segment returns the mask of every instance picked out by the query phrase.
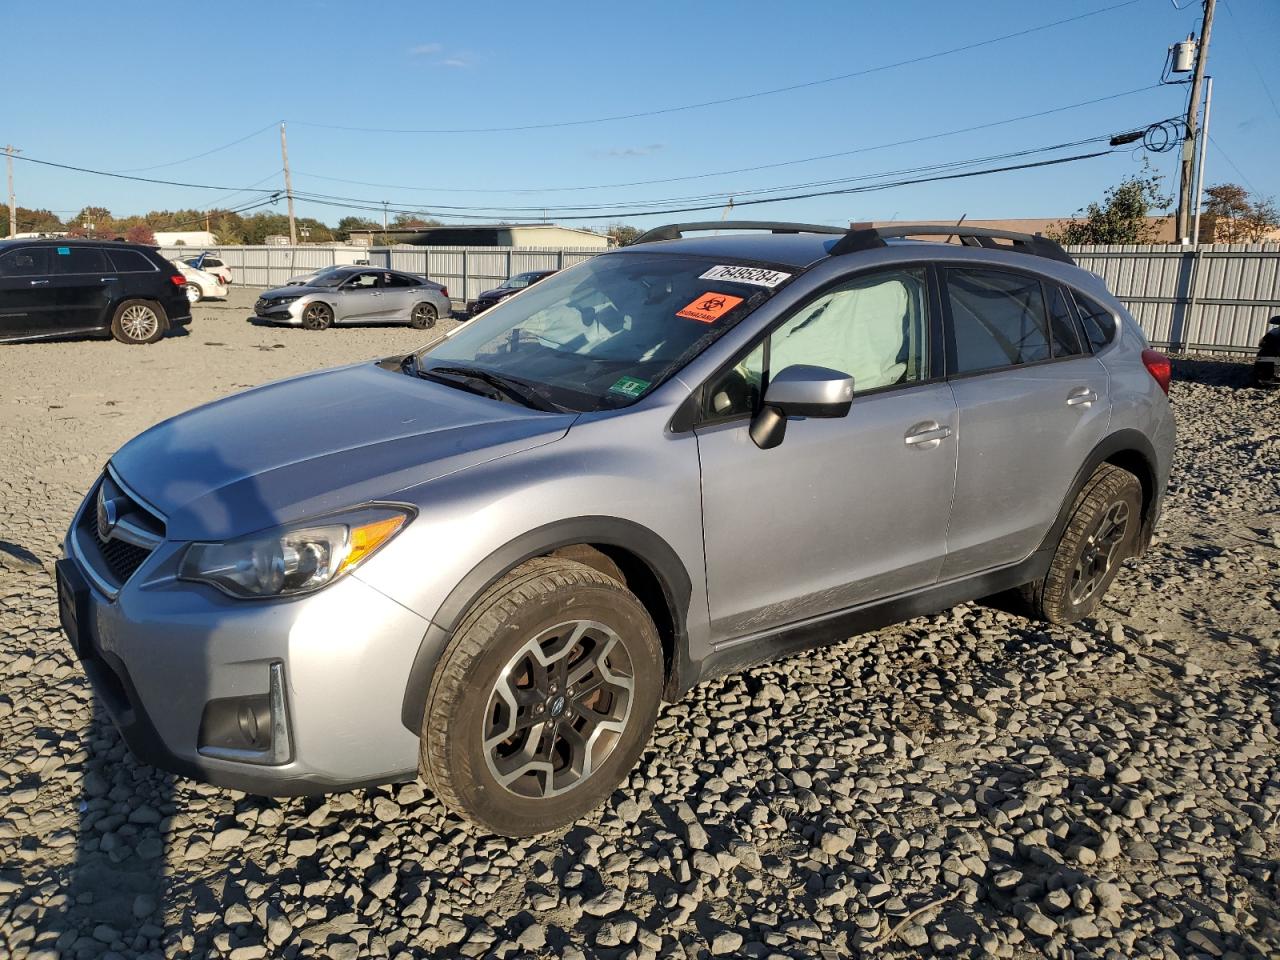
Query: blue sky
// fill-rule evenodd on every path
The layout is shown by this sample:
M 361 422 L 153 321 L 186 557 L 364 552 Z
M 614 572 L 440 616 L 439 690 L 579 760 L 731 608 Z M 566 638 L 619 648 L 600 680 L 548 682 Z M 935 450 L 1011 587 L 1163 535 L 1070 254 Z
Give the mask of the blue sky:
M 281 185 L 278 131 L 272 127 L 206 157 L 175 163 L 287 119 L 295 189 L 447 213 L 440 205 L 548 208 L 549 219 L 582 222 L 553 208 L 571 204 L 636 203 L 824 181 L 988 156 L 1113 133 L 1183 112 L 1187 87 L 1170 85 L 1043 117 L 887 149 L 869 147 L 1010 118 L 1157 84 L 1167 45 L 1198 29 L 1200 5 L 1192 0 L 1147 0 L 970 52 L 740 102 L 618 121 L 529 131 L 446 135 L 360 132 L 307 125 L 417 129 L 523 125 L 648 111 L 811 81 L 915 57 L 1111 6 L 1118 0 L 1001 0 L 808 3 L 480 3 L 220 2 L 205 6 L 75 0 L 66 4 L 7 4 L 0 18 L 9 48 L 9 92 L 0 111 L 0 143 L 13 142 L 29 157 L 144 176 L 236 187 Z M 868 193 L 738 207 L 733 216 L 843 223 L 853 219 L 1052 216 L 1069 215 L 1142 162 L 1129 150 L 1080 163 Z M 1280 76 L 1271 71 L 1269 98 L 1258 69 L 1271 69 L 1280 32 L 1280 4 L 1272 0 L 1219 0 L 1210 58 L 1215 91 L 1207 181 L 1240 181 L 1264 195 L 1280 195 Z M 92 202 L 121 215 L 160 208 L 243 204 L 255 194 L 131 183 L 17 162 L 18 203 L 72 212 Z M 865 152 L 808 163 L 672 183 L 568 191 L 547 189 L 681 177 L 856 150 Z M 351 211 L 302 201 L 297 211 L 332 223 Z M 1175 151 L 1149 157 L 1172 191 Z M 636 225 L 720 215 L 711 213 L 626 217 Z

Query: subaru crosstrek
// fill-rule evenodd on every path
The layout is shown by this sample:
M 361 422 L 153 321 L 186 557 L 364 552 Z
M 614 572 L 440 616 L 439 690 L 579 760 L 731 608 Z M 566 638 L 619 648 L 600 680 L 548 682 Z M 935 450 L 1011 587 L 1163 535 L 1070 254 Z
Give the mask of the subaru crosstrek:
M 1100 280 L 1047 239 L 966 227 L 962 244 L 910 240 L 955 228 L 836 231 L 796 224 L 737 224 L 748 232 L 696 238 L 721 223 L 670 226 L 556 274 L 413 354 L 297 376 L 222 399 L 156 425 L 118 450 L 76 513 L 58 569 L 62 621 L 102 701 L 135 754 L 169 771 L 258 794 L 310 794 L 422 777 L 441 802 L 496 833 L 532 836 L 588 813 L 624 779 L 644 747 L 659 706 L 709 677 L 979 597 L 1020 588 L 1031 613 L 1058 624 L 1090 614 L 1124 561 L 1147 547 L 1166 488 L 1175 434 L 1167 393 L 1171 368 Z

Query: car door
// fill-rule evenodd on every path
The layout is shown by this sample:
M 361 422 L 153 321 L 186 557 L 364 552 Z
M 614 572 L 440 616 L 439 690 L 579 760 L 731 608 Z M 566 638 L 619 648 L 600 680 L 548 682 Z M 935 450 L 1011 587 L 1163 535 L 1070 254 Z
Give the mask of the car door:
M 957 477 L 943 580 L 1015 563 L 1028 557 L 1040 544 L 1055 521 L 1080 467 L 1105 435 L 1111 418 L 1107 370 L 1089 351 L 1063 289 L 1032 274 L 981 267 L 945 269 L 948 363 L 959 416 Z
M 956 460 L 954 400 L 939 369 L 941 353 L 930 348 L 940 331 L 932 312 L 925 268 L 897 268 L 856 276 L 823 291 L 783 318 L 754 349 L 706 385 L 701 423 L 695 429 L 700 457 L 709 608 L 714 642 L 743 637 L 934 584 L 943 563 Z M 748 435 L 750 416 L 758 406 L 770 374 L 796 364 L 814 364 L 853 375 L 855 395 L 850 412 L 841 419 L 793 418 L 779 447 L 760 450 Z
M 76 245 L 54 246 L 51 254 L 52 284 L 56 291 L 60 327 L 66 333 L 81 332 L 101 328 L 109 304 L 120 280 L 103 250 L 97 247 Z
M 44 245 L 12 248 L 0 254 L 0 339 L 13 339 L 34 336 L 48 335 L 57 331 L 57 312 L 56 295 L 49 272 L 49 248 Z
M 394 272 L 383 272 L 381 279 L 383 298 L 383 314 L 386 319 L 408 323 L 413 306 L 421 299 L 422 287 L 416 279 L 407 275 Z
M 383 292 L 381 288 L 380 271 L 369 270 L 357 273 L 349 277 L 341 284 L 335 307 L 335 320 L 339 322 L 366 322 L 378 319 L 382 311 L 382 300 Z

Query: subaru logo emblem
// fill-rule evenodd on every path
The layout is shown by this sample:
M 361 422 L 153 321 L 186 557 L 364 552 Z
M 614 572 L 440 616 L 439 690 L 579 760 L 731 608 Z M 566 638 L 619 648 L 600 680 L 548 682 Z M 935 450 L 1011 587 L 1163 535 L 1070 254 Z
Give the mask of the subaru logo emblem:
M 552 718 L 557 718 L 564 712 L 565 704 L 565 700 L 564 696 L 557 696 L 551 704 L 549 712 Z
M 98 495 L 97 510 L 97 531 L 100 540 L 105 541 L 110 539 L 119 520 L 118 508 L 115 499 L 105 499 L 101 490 Z

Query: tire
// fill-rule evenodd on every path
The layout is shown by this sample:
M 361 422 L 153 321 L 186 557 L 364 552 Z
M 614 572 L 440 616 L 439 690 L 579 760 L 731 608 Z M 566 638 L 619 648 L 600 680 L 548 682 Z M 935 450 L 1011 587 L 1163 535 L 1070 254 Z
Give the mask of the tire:
M 420 768 L 425 782 L 449 809 L 494 833 L 510 837 L 529 837 L 564 827 L 596 808 L 630 771 L 648 741 L 657 713 L 663 680 L 663 655 L 656 629 L 644 606 L 618 580 L 582 563 L 561 558 L 535 558 L 515 568 L 486 591 L 468 611 L 443 654 L 431 681 L 421 735 Z M 582 701 L 584 684 L 591 692 Z
M 437 319 L 437 310 L 433 305 L 423 302 L 415 305 L 412 309 L 410 317 L 410 326 L 415 329 L 428 329 L 435 326 Z
M 190 304 L 195 304 L 204 298 L 204 293 L 201 287 L 195 283 L 189 282 L 185 285 L 187 298 Z
M 115 339 L 125 344 L 148 344 L 159 340 L 168 329 L 167 317 L 163 309 L 155 302 L 137 299 L 131 299 L 123 302 L 116 307 L 111 324 L 111 332 Z
M 1022 594 L 1033 615 L 1055 624 L 1072 623 L 1090 615 L 1105 594 L 1125 559 L 1135 555 L 1141 533 L 1143 497 L 1140 483 L 1133 474 L 1108 463 L 1097 468 L 1076 498 L 1070 516 L 1045 577 L 1023 587 Z
M 302 326 L 308 330 L 318 331 L 326 329 L 332 324 L 334 317 L 332 307 L 322 302 L 314 302 L 309 304 L 304 308 L 302 318 Z

